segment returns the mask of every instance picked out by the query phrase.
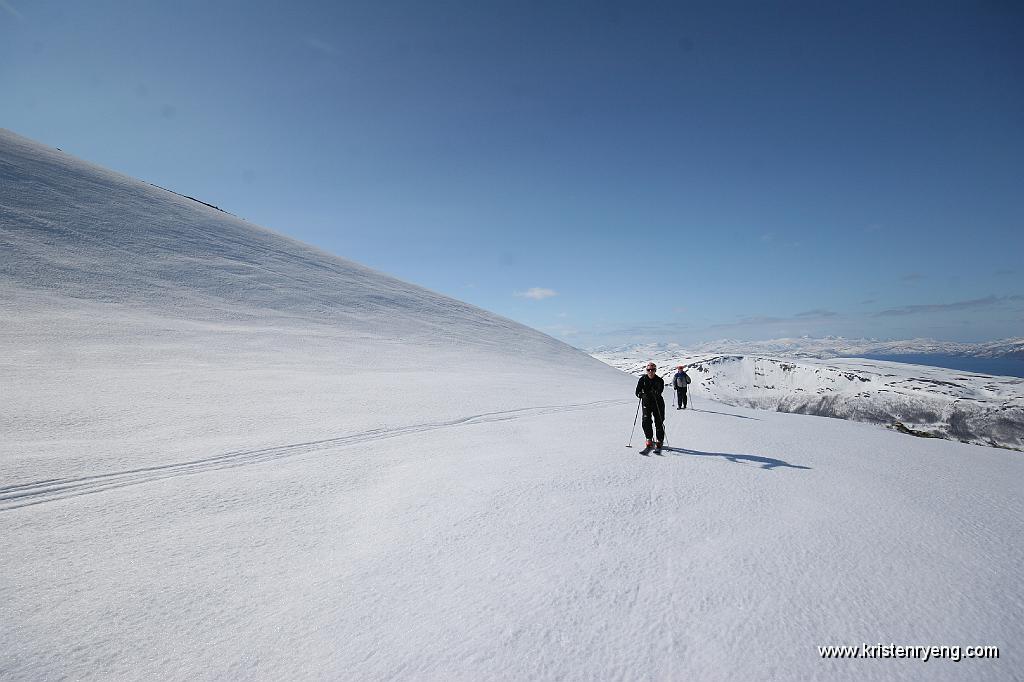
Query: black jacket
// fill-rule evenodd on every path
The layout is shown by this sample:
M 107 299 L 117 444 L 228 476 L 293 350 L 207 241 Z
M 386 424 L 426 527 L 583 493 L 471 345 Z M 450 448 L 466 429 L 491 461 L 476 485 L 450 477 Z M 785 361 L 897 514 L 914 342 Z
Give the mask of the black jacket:
M 663 400 L 662 396 L 665 384 L 663 379 L 659 376 L 655 376 L 653 379 L 644 374 L 639 380 L 634 394 L 646 404 L 650 404 L 651 399 L 659 399 Z

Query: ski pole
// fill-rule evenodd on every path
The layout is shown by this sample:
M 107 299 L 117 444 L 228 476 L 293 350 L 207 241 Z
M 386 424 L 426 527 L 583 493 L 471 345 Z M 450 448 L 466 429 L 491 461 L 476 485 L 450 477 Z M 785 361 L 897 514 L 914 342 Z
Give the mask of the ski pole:
M 657 409 L 662 424 L 663 438 L 663 445 L 667 445 L 668 441 L 667 436 L 667 428 L 665 422 L 665 418 L 664 411 L 659 407 L 658 407 L 657 398 L 655 401 L 655 409 Z
M 632 440 L 635 430 L 642 400 L 643 399 L 638 398 L 638 403 L 637 410 L 630 436 L 629 441 L 626 447 L 628 448 L 632 448 Z

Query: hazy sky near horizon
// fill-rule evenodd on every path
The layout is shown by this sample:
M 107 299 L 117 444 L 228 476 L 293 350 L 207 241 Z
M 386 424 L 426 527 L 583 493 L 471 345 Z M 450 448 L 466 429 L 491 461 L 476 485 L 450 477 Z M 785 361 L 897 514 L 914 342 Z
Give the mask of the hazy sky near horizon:
M 978 341 L 1024 334 L 1024 5 L 1012 2 L 665 2 L 174 2 L 0 0 L 0 126 L 90 161 L 199 199 L 323 249 L 537 327 L 578 346 L 809 335 Z

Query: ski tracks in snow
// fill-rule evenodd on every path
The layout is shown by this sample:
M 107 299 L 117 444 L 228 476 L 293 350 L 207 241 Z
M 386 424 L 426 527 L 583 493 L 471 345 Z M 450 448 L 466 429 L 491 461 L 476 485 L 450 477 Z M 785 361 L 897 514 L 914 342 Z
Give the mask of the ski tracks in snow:
M 620 400 L 605 400 L 578 404 L 536 407 L 484 413 L 447 421 L 416 424 L 393 428 L 374 429 L 329 439 L 233 452 L 187 461 L 73 478 L 51 479 L 5 486 L 0 486 L 0 512 L 43 503 L 176 477 L 251 465 L 317 451 L 343 447 L 371 441 L 454 427 L 527 418 L 555 413 L 585 410 L 633 402 Z

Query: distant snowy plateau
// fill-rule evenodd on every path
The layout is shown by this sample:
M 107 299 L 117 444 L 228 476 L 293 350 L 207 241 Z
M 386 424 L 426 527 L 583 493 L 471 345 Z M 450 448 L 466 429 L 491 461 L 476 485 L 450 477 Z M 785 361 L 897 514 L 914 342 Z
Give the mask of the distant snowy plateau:
M 747 374 L 765 386 L 750 404 L 772 406 L 778 385 L 803 389 L 809 404 L 829 397 L 824 387 L 853 387 L 834 408 L 870 411 L 885 388 L 908 425 L 945 414 L 945 397 L 992 409 L 1011 398 L 1009 384 L 984 378 L 929 385 L 929 375 L 870 366 L 786 368 L 774 361 L 704 357 L 693 410 L 668 414 L 668 445 L 660 456 L 626 447 L 636 415 L 635 378 L 535 330 L 253 225 L 201 202 L 94 166 L 6 131 L 0 135 L 0 680 L 760 680 L 1019 679 L 1024 666 L 1024 455 L 939 439 L 912 438 L 867 424 L 726 405 L 743 394 Z M 827 659 L 818 646 L 998 646 L 998 659 Z M 974 414 L 956 407 L 972 437 L 997 437 Z
M 956 356 L 982 358 L 1024 358 L 1024 338 L 1015 338 L 979 343 L 968 343 L 941 341 L 930 339 L 915 339 L 883 341 L 871 339 L 850 339 L 833 336 L 818 338 L 810 337 L 784 338 L 760 341 L 744 341 L 725 339 L 692 346 L 687 351 L 696 353 L 743 354 L 760 354 L 790 358 L 811 358 L 824 359 L 846 357 L 869 357 L 881 355 L 896 356 Z M 664 351 L 680 347 L 674 344 L 647 344 L 621 347 L 617 350 L 645 348 Z M 612 351 L 616 348 L 605 348 L 599 350 Z
M 832 417 L 884 425 L 908 434 L 1020 450 L 1024 450 L 1024 378 L 987 375 L 899 362 L 842 357 L 837 354 L 861 349 L 875 353 L 881 344 L 821 339 L 753 343 L 721 342 L 724 352 L 706 352 L 708 344 L 697 350 L 659 343 L 594 350 L 593 356 L 632 375 L 639 375 L 648 359 L 656 362 L 669 379 L 679 363 L 689 367 L 695 401 L 705 397 L 731 405 L 784 412 Z M 886 343 L 887 352 L 921 353 L 936 346 L 949 353 L 951 344 L 928 346 L 918 342 Z M 984 350 L 1002 355 L 1020 351 L 1020 339 L 990 345 Z M 959 343 L 960 351 L 979 349 Z M 814 353 L 831 359 L 815 358 Z

